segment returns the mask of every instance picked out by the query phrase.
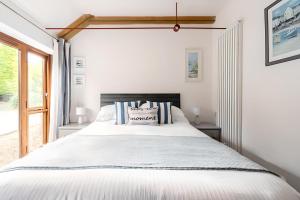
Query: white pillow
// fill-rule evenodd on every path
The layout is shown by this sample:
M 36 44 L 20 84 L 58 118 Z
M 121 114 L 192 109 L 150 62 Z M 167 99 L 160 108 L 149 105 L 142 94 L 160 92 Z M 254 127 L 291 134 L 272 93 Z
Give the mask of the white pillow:
M 186 118 L 182 110 L 179 108 L 175 106 L 172 106 L 171 109 L 172 118 L 173 122 L 186 121 Z
M 148 107 L 147 103 L 145 103 L 143 104 L 138 108 L 148 108 Z
M 103 106 L 100 110 L 97 116 L 96 121 L 100 122 L 114 120 L 116 119 L 116 110 L 115 105 L 106 105 L 108 106 Z
M 129 107 L 128 110 L 129 119 L 128 124 L 131 125 L 151 125 L 153 126 L 158 125 L 158 107 L 152 108 L 137 108 Z

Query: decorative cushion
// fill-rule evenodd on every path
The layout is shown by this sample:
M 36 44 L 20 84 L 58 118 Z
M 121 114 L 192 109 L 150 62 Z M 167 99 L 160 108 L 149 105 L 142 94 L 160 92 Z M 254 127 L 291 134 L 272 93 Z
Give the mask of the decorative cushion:
M 131 102 L 115 102 L 116 114 L 116 124 L 118 125 L 127 124 L 128 122 L 128 107 L 132 107 L 137 108 L 139 107 L 140 101 L 135 101 Z
M 147 104 L 148 103 L 143 103 L 143 104 L 138 107 L 140 108 L 149 108 Z
M 147 101 L 147 104 L 149 108 L 158 107 L 158 123 L 161 124 L 172 124 L 171 106 L 173 104 L 170 102 L 153 102 Z
M 116 112 L 115 105 L 111 104 L 113 105 L 108 105 L 101 108 L 97 116 L 96 121 L 100 122 L 114 120 L 116 119 Z
M 157 107 L 151 108 L 135 108 L 129 107 L 128 110 L 129 120 L 128 124 L 131 125 L 158 125 L 158 117 L 157 112 L 158 114 L 158 109 Z

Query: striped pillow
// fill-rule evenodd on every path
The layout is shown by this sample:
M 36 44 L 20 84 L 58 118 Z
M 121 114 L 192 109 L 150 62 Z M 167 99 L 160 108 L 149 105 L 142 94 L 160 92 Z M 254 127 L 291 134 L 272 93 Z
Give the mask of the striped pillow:
M 173 104 L 170 102 L 153 102 L 147 101 L 147 105 L 149 108 L 158 107 L 158 123 L 161 124 L 172 124 L 171 106 Z
M 140 101 L 135 101 L 131 102 L 115 102 L 116 112 L 116 124 L 119 125 L 127 124 L 128 122 L 128 107 L 132 107 L 137 108 L 139 107 Z

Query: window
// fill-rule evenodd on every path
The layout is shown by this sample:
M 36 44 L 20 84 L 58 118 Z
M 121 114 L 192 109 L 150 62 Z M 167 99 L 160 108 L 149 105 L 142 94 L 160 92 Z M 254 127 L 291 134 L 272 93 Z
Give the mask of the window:
M 38 50 L 4 34 L 0 33 L 0 118 L 1 122 L 0 133 L 0 166 L 8 163 L 34 150 L 44 144 L 48 141 L 49 116 L 50 66 L 50 56 L 43 52 Z

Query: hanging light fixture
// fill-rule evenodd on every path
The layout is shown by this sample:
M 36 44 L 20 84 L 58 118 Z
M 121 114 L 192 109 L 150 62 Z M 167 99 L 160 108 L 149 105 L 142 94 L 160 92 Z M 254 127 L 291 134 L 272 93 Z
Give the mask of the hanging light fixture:
M 179 24 L 178 23 L 178 4 L 176 1 L 176 23 L 173 29 L 175 31 L 173 32 L 178 32 L 180 29 L 181 28 Z

